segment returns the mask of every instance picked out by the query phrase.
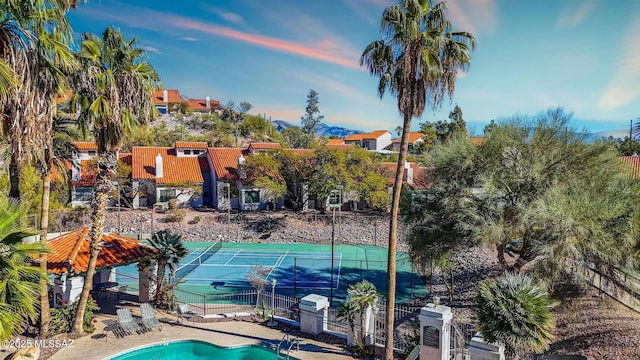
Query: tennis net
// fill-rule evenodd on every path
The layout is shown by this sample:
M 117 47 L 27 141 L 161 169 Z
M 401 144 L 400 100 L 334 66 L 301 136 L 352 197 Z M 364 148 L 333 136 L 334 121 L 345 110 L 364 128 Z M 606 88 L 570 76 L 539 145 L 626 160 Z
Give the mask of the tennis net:
M 176 271 L 176 278 L 180 279 L 185 277 L 217 252 L 219 251 L 222 246 L 222 241 L 217 241 L 207 248 L 199 255 L 197 257 L 186 264 L 180 267 Z

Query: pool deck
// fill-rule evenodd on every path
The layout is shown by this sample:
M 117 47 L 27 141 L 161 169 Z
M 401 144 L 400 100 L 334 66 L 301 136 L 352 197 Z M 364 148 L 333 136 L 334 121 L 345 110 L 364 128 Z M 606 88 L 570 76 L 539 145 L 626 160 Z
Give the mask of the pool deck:
M 264 325 L 239 320 L 222 322 L 204 323 L 193 323 L 187 320 L 181 325 L 176 322 L 176 315 L 156 311 L 156 315 L 162 324 L 162 330 L 155 330 L 139 334 L 134 334 L 122 337 L 117 337 L 111 332 L 103 332 L 104 327 L 116 321 L 118 316 L 106 314 L 97 315 L 96 331 L 92 334 L 75 340 L 71 348 L 61 348 L 49 359 L 54 360 L 95 360 L 107 358 L 140 346 L 162 343 L 179 340 L 199 340 L 226 347 L 249 345 L 259 345 L 275 349 L 285 333 L 280 330 L 270 328 Z M 309 339 L 300 339 L 300 350 L 291 350 L 290 355 L 301 360 L 324 359 L 353 359 L 342 346 L 328 344 L 313 340 Z M 134 318 L 140 313 L 131 308 Z

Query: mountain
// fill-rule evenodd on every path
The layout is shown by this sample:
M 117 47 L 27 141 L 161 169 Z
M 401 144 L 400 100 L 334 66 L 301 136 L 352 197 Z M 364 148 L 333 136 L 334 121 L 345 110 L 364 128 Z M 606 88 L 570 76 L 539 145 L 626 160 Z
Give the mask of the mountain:
M 608 130 L 591 133 L 587 134 L 587 141 L 593 141 L 598 140 L 602 138 L 607 138 L 610 136 L 614 138 L 623 139 L 629 136 L 629 130 L 627 129 L 614 129 L 612 130 Z
M 363 133 L 363 131 L 359 130 L 350 129 L 342 127 L 336 126 L 330 126 L 323 123 L 317 124 L 316 135 L 319 136 L 326 136 L 330 137 L 332 136 L 341 137 L 345 137 L 351 134 Z M 273 120 L 272 122 L 276 127 L 278 132 L 282 132 L 286 128 L 292 126 L 297 126 L 282 120 Z

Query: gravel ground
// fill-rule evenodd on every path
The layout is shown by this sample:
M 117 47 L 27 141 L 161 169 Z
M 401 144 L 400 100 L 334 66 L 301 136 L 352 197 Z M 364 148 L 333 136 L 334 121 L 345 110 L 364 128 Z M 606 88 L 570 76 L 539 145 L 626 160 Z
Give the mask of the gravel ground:
M 243 242 L 303 243 L 327 243 L 331 240 L 332 219 L 330 214 L 322 215 L 315 213 L 301 214 L 285 211 L 232 214 L 232 223 L 228 225 L 227 213 L 211 211 L 188 211 L 184 220 L 178 223 L 165 222 L 166 214 L 155 214 L 152 224 L 150 211 L 123 210 L 119 215 L 121 232 L 142 233 L 167 229 L 183 235 L 185 241 L 215 240 L 219 234 L 232 241 Z M 555 339 L 547 354 L 577 354 L 586 356 L 591 360 L 640 360 L 640 315 L 606 296 L 591 291 L 581 297 L 561 299 L 561 305 L 554 309 L 556 320 Z M 454 276 L 456 287 L 456 296 L 453 304 L 448 304 L 446 289 L 438 273 L 433 277 L 432 294 L 441 297 L 443 303 L 452 306 L 455 322 L 473 323 L 474 319 L 473 300 L 476 286 L 481 280 L 500 273 L 495 251 L 481 248 L 474 248 L 459 254 L 455 259 L 456 269 Z M 359 212 L 357 217 L 353 213 L 345 212 L 336 217 L 336 242 L 344 244 L 352 243 L 385 246 L 388 233 L 388 218 L 383 215 Z M 58 225 L 70 229 L 88 223 L 88 215 L 75 214 L 76 219 L 64 219 L 59 215 L 56 221 Z M 116 212 L 112 212 L 106 222 L 106 231 L 118 231 L 118 217 Z M 400 224 L 398 250 L 407 251 L 405 240 L 405 228 Z M 199 221 L 194 221 L 194 217 L 199 217 Z M 330 342 L 338 340 L 326 339 Z

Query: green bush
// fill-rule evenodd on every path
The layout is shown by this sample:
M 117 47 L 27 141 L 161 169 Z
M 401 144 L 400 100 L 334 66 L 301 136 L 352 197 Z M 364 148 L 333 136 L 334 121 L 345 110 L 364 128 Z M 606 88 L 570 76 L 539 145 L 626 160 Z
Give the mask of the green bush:
M 169 210 L 166 215 L 165 220 L 168 222 L 180 222 L 184 220 L 186 216 L 186 210 L 184 209 L 172 209 L 174 210 Z
M 196 224 L 200 222 L 201 220 L 200 216 L 196 216 L 198 215 L 194 216 L 191 222 L 191 224 Z
M 50 330 L 51 336 L 70 332 L 77 312 L 78 302 L 68 303 L 63 299 L 63 306 L 60 308 L 51 309 Z M 85 310 L 83 324 L 83 330 L 87 333 L 92 333 L 96 330 L 95 325 L 97 321 L 93 312 L 100 309 L 95 300 L 89 297 Z
M 178 209 L 178 200 L 174 198 L 168 200 L 168 209 L 170 210 L 174 210 Z

